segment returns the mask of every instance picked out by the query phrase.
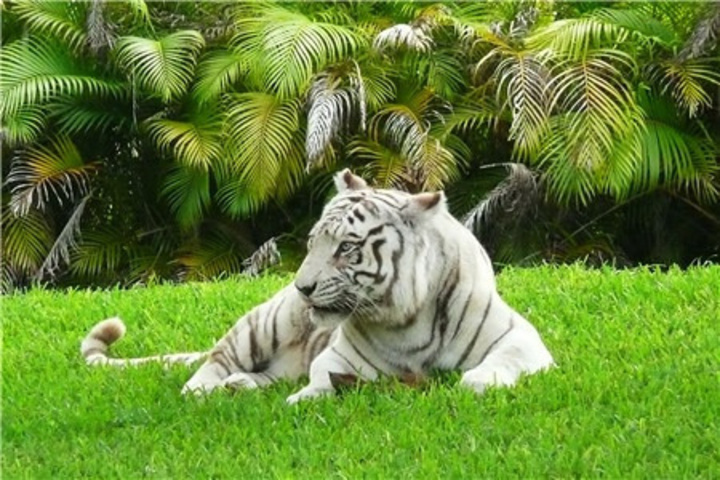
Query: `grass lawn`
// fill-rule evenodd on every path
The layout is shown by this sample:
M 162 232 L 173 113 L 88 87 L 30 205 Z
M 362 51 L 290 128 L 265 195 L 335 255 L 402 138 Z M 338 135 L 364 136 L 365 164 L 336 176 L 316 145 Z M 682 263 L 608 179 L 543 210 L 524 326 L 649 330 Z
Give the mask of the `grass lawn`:
M 123 356 L 209 348 L 233 323 L 235 318 L 279 289 L 289 278 L 275 277 L 128 290 L 51 292 L 37 290 L 2 299 L 4 346 L 2 354 L 2 472 L 4 478 L 329 478 L 503 478 L 507 477 L 720 478 L 720 267 L 702 267 L 683 272 L 588 270 L 573 266 L 505 270 L 498 279 L 502 295 L 537 326 L 560 367 L 546 373 L 523 379 L 515 389 L 493 390 L 481 397 L 456 385 L 460 375 L 446 375 L 420 390 L 385 382 L 351 391 L 339 397 L 288 407 L 283 399 L 300 385 L 285 383 L 262 390 L 195 398 L 182 398 L 178 391 L 192 372 L 184 367 L 165 371 L 155 365 L 123 370 L 87 367 L 79 356 L 79 341 L 96 321 L 117 314 L 125 320 L 129 333 L 111 352 Z

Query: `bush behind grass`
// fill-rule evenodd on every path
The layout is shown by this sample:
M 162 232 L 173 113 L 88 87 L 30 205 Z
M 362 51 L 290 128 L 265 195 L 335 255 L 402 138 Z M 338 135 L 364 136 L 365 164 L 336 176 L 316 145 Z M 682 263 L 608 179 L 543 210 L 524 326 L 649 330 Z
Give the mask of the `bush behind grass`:
M 34 291 L 3 299 L 4 339 L 3 362 L 3 473 L 5 478 L 309 478 L 459 478 L 606 476 L 616 478 L 718 477 L 720 473 L 720 409 L 718 405 L 720 350 L 720 266 L 686 270 L 590 270 L 572 266 L 504 270 L 497 281 L 504 297 L 537 326 L 560 367 L 522 380 L 516 388 L 493 390 L 480 397 L 456 385 L 459 374 L 444 374 L 419 391 L 388 380 L 351 391 L 341 397 L 288 407 L 283 400 L 300 385 L 286 381 L 265 390 L 215 394 L 206 398 L 182 398 L 178 392 L 193 370 L 179 367 L 165 370 L 156 365 L 121 370 L 86 367 L 79 354 L 79 341 L 96 321 L 117 314 L 126 320 L 129 335 L 111 350 L 119 356 L 206 349 L 232 325 L 236 317 L 275 293 L 291 277 L 270 276 L 258 280 L 234 279 L 221 282 L 107 291 Z

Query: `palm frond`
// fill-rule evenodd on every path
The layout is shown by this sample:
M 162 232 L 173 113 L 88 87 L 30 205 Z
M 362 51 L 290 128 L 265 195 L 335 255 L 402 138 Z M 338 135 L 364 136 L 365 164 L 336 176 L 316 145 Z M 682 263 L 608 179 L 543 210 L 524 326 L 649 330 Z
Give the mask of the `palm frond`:
M 149 27 L 152 31 L 152 21 L 149 9 L 146 0 L 126 0 L 121 4 L 128 7 L 132 16 L 134 24 Z
M 122 92 L 122 87 L 119 83 L 105 80 L 88 72 L 78 64 L 59 43 L 36 38 L 31 38 L 27 40 L 14 42 L 3 48 L 0 58 L 0 70 L 4 73 L 0 78 L 0 114 L 4 119 L 12 116 L 22 107 L 43 103 L 61 94 L 76 96 L 82 95 L 99 96 L 115 96 Z
M 193 30 L 184 30 L 172 33 L 157 40 L 132 36 L 121 37 L 117 42 L 115 51 L 117 64 L 132 75 L 141 87 L 158 96 L 165 103 L 177 98 L 184 94 L 194 75 L 197 58 L 204 45 L 204 40 L 201 34 Z
M 201 104 L 217 100 L 221 94 L 230 91 L 230 89 L 240 78 L 247 70 L 249 66 L 242 55 L 232 49 L 214 51 L 201 58 L 197 66 L 196 75 L 197 79 L 192 91 L 193 95 Z
M 131 245 L 128 250 L 129 264 L 129 270 L 127 280 L 127 284 L 147 284 L 153 281 L 163 279 L 177 279 L 177 273 L 178 267 L 174 261 L 176 252 L 182 237 L 178 231 L 170 226 L 166 226 L 138 233 L 139 245 Z
M 641 155 L 632 179 L 633 183 L 632 187 L 637 191 L 649 191 L 661 185 L 690 195 L 704 201 L 715 201 L 718 196 L 718 187 L 713 181 L 720 168 L 717 163 L 717 145 L 700 129 L 688 128 L 677 114 L 670 101 L 662 97 L 652 96 L 642 96 L 642 106 L 646 109 L 648 117 L 645 123 L 645 128 L 637 132 L 636 139 L 640 146 Z
M 469 46 L 473 44 L 479 37 L 478 33 L 482 31 L 487 31 L 491 23 L 498 20 L 491 2 L 469 2 L 460 4 L 454 8 L 450 17 L 450 21 L 452 25 L 456 36 L 459 38 L 462 45 Z
M 323 72 L 316 77 L 308 93 L 309 110 L 307 123 L 306 140 L 306 147 L 307 167 L 308 171 L 320 165 L 324 157 L 332 146 L 332 142 L 336 141 L 341 133 L 346 131 L 350 128 L 353 117 L 357 117 L 360 112 L 364 112 L 364 105 L 362 80 L 357 81 L 358 86 L 342 86 L 342 79 L 328 72 Z
M 523 51 L 513 51 L 497 65 L 494 75 L 497 79 L 497 87 L 498 103 L 504 102 L 509 105 L 512 116 L 512 121 L 509 133 L 509 139 L 514 141 L 514 152 L 520 159 L 530 159 L 535 157 L 541 149 L 543 137 L 548 125 L 548 117 L 550 110 L 550 100 L 548 96 L 549 73 L 542 63 L 531 52 Z
M 670 60 L 662 62 L 651 71 L 651 79 L 661 86 L 663 93 L 670 91 L 673 97 L 681 108 L 687 110 L 690 117 L 694 117 L 703 109 L 711 106 L 712 100 L 703 83 L 711 84 L 715 86 L 720 86 L 720 72 L 718 68 L 720 64 L 716 59 L 704 59 L 700 58 L 686 61 Z
M 214 231 L 211 235 L 199 238 L 182 248 L 176 260 L 182 271 L 181 278 L 188 281 L 197 280 L 205 280 L 223 275 L 242 272 L 242 260 L 234 239 L 220 231 Z
M 425 83 L 430 88 L 438 95 L 444 98 L 451 99 L 465 89 L 467 83 L 465 73 L 465 65 L 456 48 L 449 49 L 435 48 L 425 54 L 421 55 L 412 56 L 410 60 L 409 69 L 417 74 Z
M 433 31 L 442 25 L 450 23 L 451 13 L 449 6 L 439 3 L 434 3 L 414 12 L 415 17 L 409 24 L 403 23 L 394 25 L 380 32 L 373 41 L 373 47 L 380 52 L 389 49 L 403 48 L 421 53 L 428 53 L 435 44 L 432 37 Z M 408 7 L 414 9 L 414 4 Z
M 14 290 L 20 286 L 22 279 L 21 274 L 14 269 L 6 260 L 0 264 L 0 294 L 5 295 L 11 294 Z
M 583 145 L 576 147 L 577 135 L 571 136 L 571 123 L 575 123 L 571 117 L 578 114 L 570 114 L 558 115 L 552 118 L 548 135 L 545 140 L 540 157 L 539 166 L 544 169 L 548 197 L 552 198 L 561 204 L 569 204 L 573 202 L 586 206 L 599 190 L 593 166 L 589 165 L 585 157 L 579 156 L 579 152 L 586 152 L 589 148 Z M 597 144 L 593 142 L 592 147 L 597 148 Z
M 71 260 L 71 250 L 77 247 L 77 238 L 81 235 L 80 227 L 80 223 L 87 201 L 91 198 L 89 193 L 78 204 L 58 236 L 55 240 L 46 257 L 42 264 L 35 274 L 35 280 L 41 280 L 47 274 L 54 277 L 62 264 L 69 264 Z
M 356 157 L 375 161 L 367 168 L 378 176 L 378 183 L 392 185 L 397 188 L 419 190 L 437 190 L 458 177 L 458 158 L 444 146 L 440 139 L 417 127 L 409 117 L 397 113 L 386 118 L 381 132 L 373 130 L 369 142 L 353 144 L 353 153 Z M 400 144 L 395 143 L 404 132 L 407 136 Z
M 624 41 L 628 36 L 627 31 L 611 23 L 604 22 L 596 18 L 586 17 L 555 21 L 545 28 L 540 30 L 528 39 L 528 46 L 533 50 L 538 50 L 548 49 L 558 55 L 576 59 L 582 58 L 593 49 Z
M 435 191 L 443 189 L 446 185 L 458 179 L 459 175 L 458 163 L 458 158 L 448 149 L 443 144 L 440 140 L 432 136 L 428 136 L 423 145 L 421 154 L 414 163 L 413 168 L 417 183 L 422 191 Z
M 210 176 L 208 170 L 182 165 L 178 165 L 166 176 L 161 193 L 168 200 L 171 210 L 174 214 L 181 228 L 186 229 L 196 226 L 202 220 L 204 213 L 210 202 Z
M 119 106 L 109 105 L 105 102 L 83 96 L 61 96 L 47 104 L 48 115 L 60 126 L 60 132 L 67 135 L 73 135 L 79 133 L 97 133 L 101 134 L 111 131 L 121 131 L 131 127 L 131 118 L 122 111 L 122 102 Z M 129 102 L 128 98 L 121 97 L 118 99 Z
M 297 135 L 300 128 L 300 104 L 295 101 L 283 101 L 272 95 L 261 93 L 235 94 L 230 100 L 225 121 L 224 131 L 227 139 L 226 154 L 232 167 L 220 192 L 219 200 L 225 209 L 235 215 L 242 215 L 256 210 L 268 200 L 272 194 L 282 188 L 293 190 L 298 184 L 284 185 L 277 184 L 280 177 L 292 183 L 300 179 L 295 176 L 282 176 L 283 171 L 302 171 L 304 165 L 302 151 L 302 139 Z M 238 196 L 238 189 L 243 189 L 242 195 Z
M 45 127 L 47 114 L 46 110 L 39 106 L 35 105 L 23 106 L 2 122 L 2 140 L 12 147 L 24 144 L 30 144 L 38 138 Z
M 177 280 L 178 267 L 174 262 L 174 257 L 171 253 L 155 247 L 154 245 L 149 245 L 139 248 L 135 248 L 131 250 L 130 257 L 130 267 L 126 283 L 130 285 L 146 285 L 159 280 Z
M 468 143 L 459 136 L 455 135 L 446 124 L 437 124 L 430 128 L 430 135 L 439 140 L 444 148 L 452 155 L 454 164 L 457 171 L 452 173 L 449 179 L 453 180 L 457 180 L 459 175 L 468 168 L 473 155 L 473 152 Z
M 18 0 L 12 5 L 13 10 L 25 23 L 31 29 L 39 33 L 48 34 L 61 40 L 69 45 L 74 49 L 78 49 L 84 46 L 87 40 L 87 35 L 84 28 L 85 19 L 87 15 L 86 4 L 71 2 L 54 2 L 38 0 Z
M 491 98 L 482 97 L 478 99 L 466 98 L 455 104 L 452 112 L 448 117 L 446 125 L 449 131 L 469 132 L 478 130 L 484 127 L 492 127 L 496 125 L 499 119 L 503 118 L 503 113 L 501 107 Z
M 412 180 L 407 175 L 407 171 L 406 158 L 397 150 L 390 148 L 375 140 L 359 140 L 361 139 L 350 142 L 348 154 L 351 158 L 356 159 L 363 164 L 361 172 L 364 177 L 373 179 L 373 184 L 379 188 L 389 188 L 402 189 Z
M 362 45 L 362 39 L 348 27 L 314 20 L 300 13 L 294 12 L 276 5 L 253 5 L 255 16 L 242 18 L 238 23 L 238 28 L 241 33 L 235 38 L 235 42 L 253 67 L 253 74 L 267 91 L 273 92 L 281 99 L 289 99 L 296 96 L 307 87 L 316 72 L 322 70 L 325 66 L 351 56 Z
M 222 120 L 214 105 L 207 105 L 190 113 L 189 118 L 185 121 L 156 118 L 149 119 L 145 124 L 150 137 L 158 147 L 168 152 L 179 162 L 184 165 L 192 168 L 205 170 L 209 169 L 212 163 L 221 157 L 223 148 L 221 132 Z
M 571 154 L 569 159 L 591 170 L 597 165 L 601 164 L 613 146 L 615 137 L 625 135 L 632 127 L 632 120 L 639 114 L 626 82 L 612 60 L 616 59 L 619 52 L 615 52 L 607 58 L 603 52 L 576 62 L 563 62 L 558 65 L 556 74 L 550 85 L 552 92 L 552 105 L 569 114 L 564 117 L 564 127 L 569 129 L 567 137 Z
M 614 136 L 614 146 L 608 153 L 603 163 L 596 166 L 594 170 L 595 181 L 598 185 L 598 190 L 608 194 L 618 202 L 627 201 L 631 194 L 637 193 L 639 183 L 636 178 L 643 167 L 644 161 L 642 146 L 639 141 L 647 128 L 648 119 L 646 117 L 646 112 L 642 110 L 643 114 L 632 116 L 630 127 L 625 133 Z
M 71 255 L 70 271 L 74 274 L 87 279 L 111 278 L 116 275 L 126 259 L 125 251 L 126 241 L 121 234 L 110 228 L 84 231 L 81 240 L 77 242 L 76 246 Z
M 428 52 L 434 45 L 432 37 L 423 27 L 406 24 L 397 24 L 384 30 L 377 35 L 373 41 L 373 45 L 376 50 L 381 51 L 390 48 L 394 49 L 401 48 L 405 48 L 419 52 L 424 53 Z
M 3 234 L 2 238 L 3 264 L 7 264 L 17 273 L 24 275 L 33 275 L 41 265 L 51 248 L 53 241 L 51 229 L 46 220 L 41 213 L 32 209 L 22 216 L 16 216 L 10 209 L 6 208 L 2 215 Z
M 638 2 L 633 5 L 632 10 L 636 11 L 648 18 L 656 19 L 667 27 L 671 29 L 678 42 L 689 35 L 693 28 L 697 26 L 697 21 L 701 12 L 707 12 L 706 4 L 691 2 L 681 2 L 663 1 L 661 2 Z
M 667 25 L 647 12 L 640 9 L 624 9 L 607 8 L 597 10 L 592 13 L 593 18 L 611 25 L 615 25 L 631 33 L 636 40 L 647 41 L 651 41 L 666 47 L 671 47 L 678 44 L 679 39 L 675 31 Z
M 365 99 L 361 104 L 366 104 L 369 110 L 375 111 L 381 108 L 385 104 L 391 101 L 396 95 L 396 86 L 391 77 L 391 74 L 385 66 L 375 61 L 364 61 L 359 64 L 359 73 L 350 79 L 357 78 L 361 83 Z M 357 87 L 358 92 L 360 86 Z
M 234 218 L 244 218 L 260 210 L 264 204 L 268 201 L 269 193 L 256 186 L 248 185 L 247 181 L 227 173 L 218 176 L 218 190 L 215 196 L 217 203 L 223 212 Z
M 90 175 L 95 169 L 95 164 L 84 162 L 77 148 L 68 137 L 59 136 L 49 147 L 41 146 L 32 147 L 24 154 L 18 157 L 13 164 L 7 178 L 7 183 L 12 186 L 11 210 L 17 215 L 26 215 L 32 207 L 43 210 L 48 202 L 52 200 L 56 201 L 61 205 L 66 201 L 73 201 L 86 195 L 89 190 Z
M 597 48 L 613 48 L 631 39 L 642 45 L 648 45 L 654 42 L 670 46 L 676 42 L 676 35 L 662 23 L 639 11 L 627 10 L 603 9 L 593 12 L 590 16 L 555 21 L 528 38 L 528 46 L 535 51 L 547 49 L 558 56 L 581 60 Z
M 406 160 L 407 177 L 412 188 L 423 190 L 433 190 L 441 188 L 458 175 L 458 159 L 442 144 L 442 136 L 447 132 L 430 132 L 433 124 L 445 124 L 445 115 L 450 113 L 450 106 L 434 95 L 430 89 L 420 89 L 403 99 L 404 103 L 387 105 L 370 120 L 368 131 L 369 140 L 380 143 L 401 154 Z
M 399 150 L 401 154 L 411 162 L 420 157 L 427 139 L 427 126 L 421 117 L 407 105 L 393 104 L 387 106 L 373 117 L 370 122 L 369 129 L 370 139 L 382 139 L 386 143 Z

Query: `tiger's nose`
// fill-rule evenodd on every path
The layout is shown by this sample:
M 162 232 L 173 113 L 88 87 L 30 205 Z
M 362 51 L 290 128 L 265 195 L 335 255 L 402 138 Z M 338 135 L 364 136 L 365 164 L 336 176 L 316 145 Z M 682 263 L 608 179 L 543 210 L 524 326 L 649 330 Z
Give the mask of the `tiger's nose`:
M 317 286 L 317 282 L 310 284 L 306 285 L 302 285 L 296 282 L 295 285 L 298 290 L 306 297 L 310 297 L 310 296 L 315 290 Z

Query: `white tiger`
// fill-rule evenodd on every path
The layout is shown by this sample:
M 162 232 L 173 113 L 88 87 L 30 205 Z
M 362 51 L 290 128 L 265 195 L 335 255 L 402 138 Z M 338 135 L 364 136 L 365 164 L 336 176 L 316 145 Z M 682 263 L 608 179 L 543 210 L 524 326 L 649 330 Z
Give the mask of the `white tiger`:
M 117 317 L 97 324 L 82 343 L 81 351 L 89 364 L 127 365 L 153 361 L 190 363 L 205 357 L 205 362 L 185 385 L 182 392 L 207 393 L 219 387 L 253 388 L 267 385 L 281 378 L 296 379 L 309 372 L 309 384 L 286 400 L 290 403 L 335 392 L 329 374 L 345 374 L 372 381 L 382 375 L 422 374 L 430 369 L 463 370 L 461 384 L 480 392 L 491 386 L 512 386 L 523 373 L 528 374 L 553 366 L 553 359 L 534 327 L 499 297 L 490 260 L 476 238 L 448 212 L 443 193 L 410 194 L 393 190 L 370 189 L 362 179 L 346 170 L 335 176 L 338 193 L 328 204 L 309 235 L 308 252 L 293 283 L 247 314 L 208 352 L 125 359 L 109 358 L 107 346 L 124 334 L 124 325 Z

